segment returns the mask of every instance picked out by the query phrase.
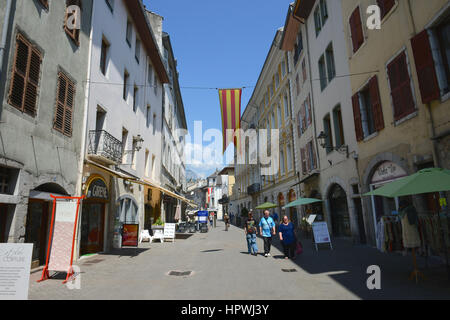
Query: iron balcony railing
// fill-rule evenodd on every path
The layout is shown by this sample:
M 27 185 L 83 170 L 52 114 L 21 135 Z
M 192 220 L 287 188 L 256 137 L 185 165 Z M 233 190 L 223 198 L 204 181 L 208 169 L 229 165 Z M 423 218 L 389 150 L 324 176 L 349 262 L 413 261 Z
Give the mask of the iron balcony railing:
M 93 155 L 100 156 L 116 163 L 122 162 L 123 150 L 123 146 L 122 142 L 115 138 L 107 132 L 103 130 L 97 131 L 94 130 L 89 132 L 89 147 L 88 154 Z
M 261 188 L 261 185 L 258 183 L 256 183 L 252 185 L 247 188 L 247 194 L 249 195 L 253 195 L 259 192 L 260 192 Z

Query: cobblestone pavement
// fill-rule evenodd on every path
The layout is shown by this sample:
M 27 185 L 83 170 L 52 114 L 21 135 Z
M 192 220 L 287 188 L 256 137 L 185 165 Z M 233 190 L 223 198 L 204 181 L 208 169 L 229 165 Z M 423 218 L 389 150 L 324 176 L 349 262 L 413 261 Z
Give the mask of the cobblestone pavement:
M 445 269 L 430 260 L 428 268 L 424 268 L 426 261 L 420 258 L 418 261 L 426 276 L 426 280 L 417 284 L 408 280 L 411 269 L 411 257 L 394 254 L 385 254 L 366 246 L 354 246 L 346 240 L 335 240 L 333 251 L 325 247 L 317 252 L 313 247 L 310 240 L 303 240 L 305 252 L 294 261 L 282 259 L 279 242 L 275 240 L 271 257 L 247 255 L 247 247 L 242 229 L 232 226 L 228 232 L 224 231 L 224 225 L 219 221 L 218 227 L 202 234 L 197 233 L 186 239 L 178 239 L 173 243 L 143 243 L 139 249 L 126 249 L 108 254 L 101 254 L 76 262 L 81 269 L 81 290 L 69 290 L 62 282 L 63 278 L 36 283 L 41 273 L 31 274 L 29 299 L 68 299 L 85 300 L 98 299 L 207 300 L 224 300 L 331 299 L 450 299 L 450 288 Z M 378 265 L 381 269 L 381 290 L 368 290 L 366 284 L 368 276 L 367 267 L 371 265 Z M 191 276 L 172 276 L 167 274 L 171 271 L 192 271 Z M 263 246 L 262 239 L 258 239 L 258 246 L 261 252 Z M 282 269 L 296 269 L 296 272 L 283 272 Z

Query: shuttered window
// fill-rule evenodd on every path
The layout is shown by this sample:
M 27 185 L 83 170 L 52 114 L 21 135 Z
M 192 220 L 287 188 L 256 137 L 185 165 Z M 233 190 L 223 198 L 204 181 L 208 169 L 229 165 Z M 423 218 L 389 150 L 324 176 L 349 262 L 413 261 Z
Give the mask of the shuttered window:
M 381 17 L 384 18 L 388 12 L 392 9 L 395 4 L 395 0 L 377 0 L 377 3 L 380 8 L 381 12 Z
M 16 48 L 10 88 L 8 102 L 21 111 L 34 117 L 36 115 L 37 107 L 37 100 L 42 58 L 40 51 L 36 48 L 19 33 L 16 40 Z
M 301 137 L 302 133 L 302 127 L 301 112 L 299 111 L 297 115 L 297 120 L 298 124 L 297 129 L 298 127 L 298 137 Z
M 72 23 L 73 24 L 81 26 L 81 21 L 76 21 L 79 17 L 77 13 L 69 9 L 70 6 L 77 6 L 81 11 L 81 0 L 66 0 L 66 14 L 65 19 L 64 28 L 66 32 L 75 43 L 78 47 L 79 45 L 79 39 L 80 29 L 76 27 L 73 27 Z M 81 16 L 81 12 L 77 12 L 80 14 Z
M 394 59 L 388 66 L 388 73 L 390 82 L 392 99 L 394 108 L 394 118 L 396 121 L 399 120 L 415 111 L 415 106 L 412 93 L 411 87 L 411 83 L 407 65 L 406 56 L 405 52 L 402 52 L 399 56 Z
M 301 152 L 302 168 L 302 173 L 305 175 L 307 172 L 307 163 L 306 154 L 306 150 L 305 148 L 301 148 Z
M 364 42 L 363 28 L 362 25 L 360 10 L 359 6 L 358 6 L 351 15 L 350 19 L 351 39 L 352 37 L 353 51 L 354 53 L 358 51 L 358 50 Z
M 48 0 L 39 0 L 40 3 L 47 9 L 48 9 Z
M 310 95 L 308 95 L 308 99 L 306 100 L 308 113 L 309 117 L 308 115 L 308 128 L 312 123 L 312 115 L 311 104 L 311 100 Z
M 353 111 L 354 116 L 355 128 L 356 137 L 358 142 L 364 140 L 364 135 L 362 126 L 361 115 L 359 99 L 359 94 L 357 93 L 352 97 Z
M 371 103 L 371 108 L 373 113 L 374 125 L 376 131 L 380 131 L 384 129 L 384 120 L 381 102 L 381 99 L 379 89 L 377 76 L 375 76 L 370 79 L 369 84 L 370 99 Z
M 60 132 L 69 137 L 73 136 L 72 135 L 73 114 L 74 108 L 75 94 L 76 92 L 75 85 L 64 73 L 60 72 L 58 76 L 58 80 L 57 97 L 55 114 L 54 121 L 54 129 Z
M 413 49 L 416 67 L 418 77 L 422 100 L 425 105 L 432 101 L 440 98 L 440 90 L 435 69 L 435 67 L 428 34 L 426 30 L 424 30 L 413 38 L 411 39 L 412 49 Z

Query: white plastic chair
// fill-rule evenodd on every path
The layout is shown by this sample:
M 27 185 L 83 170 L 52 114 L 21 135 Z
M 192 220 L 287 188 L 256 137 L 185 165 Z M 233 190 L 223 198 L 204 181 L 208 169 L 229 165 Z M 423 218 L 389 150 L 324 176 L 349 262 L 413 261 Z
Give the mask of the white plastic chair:
M 142 230 L 140 234 L 139 240 L 139 244 L 140 242 L 141 244 L 144 239 L 148 239 L 150 244 L 151 242 L 152 244 L 153 239 L 154 238 L 150 235 L 149 230 Z
M 163 243 L 164 241 L 164 234 L 162 230 L 156 230 L 155 229 L 154 234 L 152 238 L 153 240 L 158 239 Z

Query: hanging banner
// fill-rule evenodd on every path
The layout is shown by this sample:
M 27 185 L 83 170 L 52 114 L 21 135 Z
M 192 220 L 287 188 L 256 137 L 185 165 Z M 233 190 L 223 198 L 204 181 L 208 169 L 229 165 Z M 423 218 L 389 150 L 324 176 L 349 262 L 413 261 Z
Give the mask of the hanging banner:
M 27 300 L 28 296 L 30 272 L 32 257 L 33 244 L 0 244 L 0 300 Z
M 240 150 L 240 140 L 239 131 L 235 132 L 241 128 L 240 120 L 241 116 L 241 105 L 242 89 L 219 89 L 219 95 L 221 110 L 222 119 L 223 137 L 223 152 L 224 154 L 227 148 L 230 143 L 234 143 L 237 149 Z M 228 135 L 227 130 L 234 130 L 231 132 L 236 133 L 235 139 Z

